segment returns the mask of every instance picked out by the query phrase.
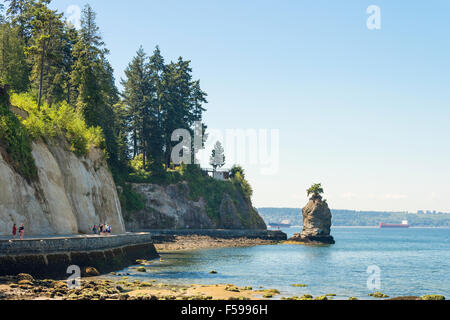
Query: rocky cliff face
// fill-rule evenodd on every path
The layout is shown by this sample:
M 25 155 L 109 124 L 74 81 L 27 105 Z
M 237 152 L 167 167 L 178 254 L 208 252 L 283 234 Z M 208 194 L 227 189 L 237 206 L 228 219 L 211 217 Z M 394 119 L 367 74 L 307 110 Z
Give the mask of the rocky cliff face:
M 71 152 L 61 143 L 49 145 L 39 142 L 34 144 L 32 153 L 38 170 L 38 177 L 36 181 L 29 182 L 16 172 L 7 161 L 7 153 L 0 149 L 0 157 L 0 235 L 10 235 L 13 223 L 19 225 L 24 222 L 27 235 L 54 235 L 85 233 L 90 233 L 94 224 L 107 223 L 111 225 L 114 233 L 121 233 L 125 231 L 118 194 L 111 174 L 99 150 L 92 149 L 87 157 L 79 158 Z
M 187 183 L 180 183 L 175 185 L 163 186 L 152 184 L 132 184 L 133 190 L 142 196 L 145 202 L 145 209 L 131 214 L 125 214 L 127 230 L 166 229 L 265 229 L 267 228 L 263 220 L 252 206 L 251 202 L 242 195 L 230 195 L 226 193 L 223 195 L 219 211 L 212 217 L 208 215 L 207 205 L 201 197 L 198 201 L 193 201 L 189 196 L 189 187 Z
M 301 234 L 295 234 L 289 241 L 294 241 L 308 243 L 316 243 L 333 244 L 335 243 L 334 239 L 331 235 L 331 227 L 332 215 L 327 203 L 319 196 L 311 198 L 307 204 L 303 209 L 303 230 Z

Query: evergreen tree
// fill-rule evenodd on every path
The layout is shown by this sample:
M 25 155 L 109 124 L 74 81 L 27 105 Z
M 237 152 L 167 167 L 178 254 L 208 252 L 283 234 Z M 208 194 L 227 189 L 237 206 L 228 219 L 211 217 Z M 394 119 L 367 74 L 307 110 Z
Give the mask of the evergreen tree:
M 74 99 L 76 108 L 83 114 L 88 125 L 93 126 L 100 126 L 104 132 L 110 164 L 118 162 L 118 143 L 116 134 L 117 130 L 115 120 L 114 106 L 118 103 L 119 99 L 112 68 L 106 58 L 108 51 L 104 46 L 96 21 L 96 14 L 90 6 L 86 5 L 82 12 L 81 27 L 78 39 L 73 48 L 73 63 L 71 74 L 71 95 Z
M 140 47 L 132 61 L 125 70 L 126 80 L 122 80 L 122 84 L 124 88 L 123 96 L 125 102 L 128 106 L 129 117 L 131 129 L 131 135 L 133 143 L 132 149 L 133 151 L 133 158 L 139 154 L 144 153 L 143 160 L 143 167 L 146 168 L 146 157 L 144 151 L 144 128 L 146 119 L 145 118 L 151 97 L 151 87 L 149 75 L 147 71 L 147 56 L 142 47 Z
M 29 90 L 29 69 L 24 52 L 24 45 L 23 40 L 19 37 L 17 28 L 7 23 L 0 24 L 0 82 L 7 84 L 11 87 L 11 89 L 17 92 L 23 92 Z
M 36 0 L 5 0 L 10 3 L 6 12 L 9 19 L 13 26 L 17 28 L 19 37 L 28 45 L 28 42 L 31 37 L 31 22 L 32 15 L 30 10 L 35 4 Z
M 147 69 L 150 75 L 151 93 L 149 116 L 148 120 L 149 122 L 149 130 L 145 132 L 145 136 L 147 153 L 149 155 L 150 169 L 154 175 L 160 175 L 163 169 L 164 157 L 163 151 L 164 145 L 162 116 L 164 107 L 162 98 L 164 93 L 163 76 L 166 68 L 163 57 L 158 46 L 157 46 L 149 60 L 148 68 Z
M 210 164 L 213 168 L 215 172 L 219 168 L 222 168 L 225 164 L 225 160 L 224 149 L 222 145 L 219 141 L 217 141 L 212 152 L 212 154 L 210 158 Z
M 127 105 L 122 102 L 118 102 L 113 109 L 114 113 L 115 133 L 117 144 L 117 161 L 115 166 L 118 170 L 122 170 L 126 169 L 130 154 L 129 141 L 129 132 L 131 131 L 130 122 L 130 116 Z
M 170 166 L 173 144 L 171 141 L 172 132 L 177 129 L 188 129 L 193 135 L 194 131 L 193 129 L 195 121 L 201 121 L 203 109 L 202 104 L 206 102 L 206 94 L 200 88 L 199 81 L 192 81 L 192 70 L 190 66 L 190 61 L 185 61 L 180 57 L 177 63 L 171 63 L 166 66 L 162 82 L 163 87 L 162 100 L 163 109 L 162 113 L 165 159 L 167 167 Z
M 56 68 L 54 79 L 50 86 L 50 94 L 55 101 L 65 101 L 70 105 L 75 106 L 75 102 L 73 98 L 71 79 L 72 68 L 74 64 L 73 49 L 78 39 L 78 32 L 72 24 L 65 23 L 63 28 L 60 51 L 60 55 L 58 60 L 54 67 Z
M 31 78 L 38 92 L 38 108 L 41 107 L 43 95 L 47 93 L 48 102 L 52 102 L 51 87 L 55 78 L 55 74 L 58 70 L 58 66 L 62 58 L 61 49 L 63 42 L 62 36 L 63 32 L 63 24 L 61 20 L 62 15 L 48 8 L 49 0 L 38 0 L 30 9 L 30 13 L 32 17 L 30 24 L 32 27 L 30 45 L 26 48 L 26 52 L 31 61 L 33 67 L 32 71 Z
M 115 107 L 119 101 L 119 93 L 115 84 L 114 70 L 107 59 L 103 55 L 102 60 L 103 69 L 101 69 L 100 82 L 101 91 L 103 94 L 103 106 L 101 109 L 102 117 L 93 125 L 102 127 L 106 143 L 105 147 L 108 153 L 110 164 L 116 166 L 119 158 L 117 128 L 115 113 Z
M 321 196 L 324 192 L 324 189 L 323 189 L 321 184 L 320 183 L 318 184 L 314 184 L 307 190 L 307 194 L 308 196 L 312 196 L 312 199 L 315 199 L 320 198 L 321 200 Z
M 90 6 L 86 5 L 82 12 L 81 27 L 79 38 L 73 49 L 73 56 L 75 61 L 71 76 L 72 87 L 75 91 L 76 101 L 76 106 L 84 115 L 86 120 L 89 125 L 97 125 L 102 114 L 103 102 L 103 94 L 101 91 L 100 76 L 103 72 L 103 56 L 108 52 L 104 48 L 104 44 L 99 34 L 99 29 L 95 21 L 96 15 Z
M 2 4 L 0 4 L 0 24 L 4 24 L 5 22 L 4 9 L 4 5 Z

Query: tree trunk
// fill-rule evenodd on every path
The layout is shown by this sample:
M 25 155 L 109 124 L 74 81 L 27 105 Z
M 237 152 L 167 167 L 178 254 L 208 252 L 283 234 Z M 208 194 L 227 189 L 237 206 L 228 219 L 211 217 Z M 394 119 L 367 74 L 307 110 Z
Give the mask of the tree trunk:
M 137 134 L 136 129 L 134 129 L 133 140 L 133 160 L 137 155 Z
M 38 111 L 40 111 L 41 104 L 42 100 L 43 82 L 44 68 L 45 50 L 43 47 L 41 58 L 40 70 L 40 74 L 39 88 L 38 105 Z
M 167 148 L 166 161 L 166 169 L 169 169 L 171 164 L 171 155 L 172 149 L 169 144 Z
M 142 146 L 143 152 L 142 150 L 143 158 L 143 168 L 145 172 L 146 170 L 146 152 L 145 141 L 142 142 Z
M 70 100 L 71 92 L 71 88 L 70 79 L 67 84 L 67 104 L 70 106 L 71 105 Z

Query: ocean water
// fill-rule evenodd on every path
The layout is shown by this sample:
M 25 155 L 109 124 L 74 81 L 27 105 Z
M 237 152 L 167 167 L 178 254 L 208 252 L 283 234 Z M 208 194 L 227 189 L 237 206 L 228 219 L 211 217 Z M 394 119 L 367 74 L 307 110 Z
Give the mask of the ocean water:
M 380 291 L 392 297 L 410 295 L 441 294 L 450 299 L 450 229 L 415 229 L 334 228 L 332 233 L 336 240 L 336 245 L 316 247 L 299 245 L 273 245 L 244 248 L 224 248 L 162 254 L 163 262 L 155 261 L 147 268 L 149 273 L 139 274 L 130 269 L 123 270 L 139 280 L 155 279 L 159 282 L 186 284 L 234 284 L 240 286 L 251 286 L 255 289 L 261 287 L 278 289 L 284 297 L 308 294 L 315 296 L 330 294 L 336 294 L 335 299 L 348 299 L 351 295 L 363 299 L 372 299 L 367 295 L 374 291 Z M 370 275 L 367 271 L 369 266 L 377 266 L 380 271 L 380 289 L 370 290 L 367 284 Z M 297 228 L 283 230 L 290 235 L 301 230 Z M 292 284 L 308 284 L 307 288 L 292 287 Z M 216 270 L 219 274 L 210 274 L 210 270 Z

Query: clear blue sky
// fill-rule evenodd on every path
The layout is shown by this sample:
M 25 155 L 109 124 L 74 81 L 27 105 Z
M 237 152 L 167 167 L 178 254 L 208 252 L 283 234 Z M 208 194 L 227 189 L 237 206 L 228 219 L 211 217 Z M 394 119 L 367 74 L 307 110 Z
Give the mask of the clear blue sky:
M 98 23 L 111 54 L 109 58 L 120 80 L 124 69 L 141 44 L 149 54 L 158 44 L 168 61 L 181 56 L 192 61 L 195 77 L 201 79 L 202 87 L 210 96 L 205 120 L 209 127 L 218 129 L 263 128 L 280 130 L 280 170 L 276 175 L 263 176 L 257 166 L 246 166 L 247 175 L 254 189 L 254 206 L 300 207 L 306 203 L 306 187 L 317 181 L 323 183 L 328 201 L 333 208 L 414 211 L 421 209 L 450 211 L 450 37 L 450 0 L 412 1 L 351 0 L 341 1 L 243 1 L 182 0 L 158 1 L 141 0 L 123 1 L 89 0 L 98 15 Z M 381 30 L 367 30 L 367 7 L 374 4 L 381 8 Z M 71 5 L 83 6 L 87 1 L 55 0 L 53 5 L 63 12 Z

